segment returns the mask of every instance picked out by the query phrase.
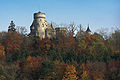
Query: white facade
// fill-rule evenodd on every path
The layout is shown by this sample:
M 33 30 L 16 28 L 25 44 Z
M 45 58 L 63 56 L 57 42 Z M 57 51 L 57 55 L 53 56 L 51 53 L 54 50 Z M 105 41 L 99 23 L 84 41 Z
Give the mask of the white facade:
M 65 31 L 66 30 L 62 28 L 58 28 L 54 29 L 52 25 L 51 23 L 51 25 L 49 24 L 48 23 L 45 19 L 46 19 L 46 17 L 45 13 L 37 12 L 39 13 L 34 13 L 34 19 L 32 25 L 30 27 L 30 31 L 31 29 L 30 35 L 37 36 L 39 36 L 41 40 L 42 39 L 46 37 L 50 38 L 58 36 L 57 35 L 57 34 Z

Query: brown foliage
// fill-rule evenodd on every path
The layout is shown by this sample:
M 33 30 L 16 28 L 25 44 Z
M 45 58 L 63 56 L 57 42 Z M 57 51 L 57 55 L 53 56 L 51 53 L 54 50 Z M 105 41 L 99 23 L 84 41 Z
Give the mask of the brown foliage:
M 51 43 L 50 39 L 46 38 L 45 38 L 43 39 L 39 42 L 39 45 L 42 52 L 47 53 L 49 52 L 47 51 L 49 51 L 52 44 Z
M 6 44 L 6 47 L 7 53 L 14 52 L 18 51 L 20 48 L 23 41 L 23 39 L 21 35 L 16 32 L 11 32 L 9 33 L 8 33 L 5 40 Z
M 51 45 L 53 45 L 50 40 L 49 38 L 45 38 L 41 40 L 39 38 L 37 39 L 29 41 L 31 42 L 29 43 L 27 48 L 28 48 L 29 53 L 34 52 L 42 51 L 44 53 L 48 53 L 48 52 L 50 49 Z
M 66 68 L 67 64 L 63 63 L 65 62 L 60 62 L 56 60 L 55 62 L 54 60 L 55 67 L 57 68 L 57 72 L 56 70 L 57 74 L 58 80 L 62 80 L 64 73 L 64 72 Z
M 81 78 L 84 80 L 84 78 L 87 78 L 87 80 L 91 79 L 94 80 L 98 80 L 96 79 L 100 80 L 98 79 L 103 80 L 105 79 L 105 75 L 107 71 L 106 66 L 107 65 L 103 62 L 88 62 L 86 63 L 82 63 L 81 68 L 82 71 Z M 80 72 L 81 72 L 81 71 L 80 70 Z
M 32 69 L 35 70 L 41 67 L 41 64 L 43 60 L 42 57 L 38 56 L 37 57 L 33 57 L 29 56 L 27 59 L 25 64 L 29 64 L 32 65 Z
M 4 46 L 0 45 L 0 56 L 4 56 L 5 55 L 5 51 Z
M 58 38 L 56 46 L 59 50 L 60 52 L 63 48 L 64 49 L 66 53 L 66 51 L 74 50 L 76 48 L 77 44 L 75 41 L 75 38 L 72 36 L 63 36 L 65 37 L 60 37 Z

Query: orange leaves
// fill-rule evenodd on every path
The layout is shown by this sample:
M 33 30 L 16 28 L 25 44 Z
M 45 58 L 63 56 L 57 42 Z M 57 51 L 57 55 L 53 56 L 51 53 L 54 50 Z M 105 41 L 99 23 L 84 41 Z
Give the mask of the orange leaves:
M 33 65 L 34 66 L 40 65 L 38 64 L 42 62 L 42 58 L 40 56 L 34 57 L 29 56 L 26 61 L 28 62 L 26 63 L 29 63 Z
M 8 33 L 6 39 L 6 45 L 8 54 L 10 52 L 15 52 L 19 50 L 23 41 L 23 39 L 21 35 L 15 32 L 11 32 L 13 33 Z
M 113 53 L 116 54 L 120 54 L 120 50 L 113 50 Z
M 42 60 L 42 58 L 40 56 L 34 57 L 29 56 L 26 61 L 26 64 L 30 64 L 34 67 L 32 68 L 35 69 L 41 66 Z
M 94 72 L 93 75 L 93 79 L 96 80 L 104 80 L 105 77 L 103 73 L 99 72 Z
M 33 57 L 29 56 L 26 61 L 23 65 L 24 72 L 25 71 L 29 73 L 34 74 L 38 72 L 38 70 L 40 70 L 41 69 L 43 60 L 42 57 L 38 56 L 37 57 Z
M 3 55 L 4 57 L 5 53 L 4 46 L 0 45 L 0 56 Z
M 27 59 L 28 62 L 30 62 L 32 57 L 30 55 Z

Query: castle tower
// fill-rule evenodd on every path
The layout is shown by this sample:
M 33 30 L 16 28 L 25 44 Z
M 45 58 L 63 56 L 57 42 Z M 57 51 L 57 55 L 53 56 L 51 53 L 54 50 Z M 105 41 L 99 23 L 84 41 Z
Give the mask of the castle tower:
M 48 23 L 45 19 L 46 19 L 46 17 L 45 13 L 37 12 L 39 13 L 34 13 L 34 19 L 32 25 L 30 27 L 30 31 L 31 31 L 29 35 L 32 36 L 37 36 L 41 38 L 39 39 L 47 38 L 45 37 L 49 38 L 53 38 L 58 37 L 61 33 L 63 35 L 64 33 L 64 36 L 66 32 L 66 28 L 62 28 L 58 27 L 59 28 L 53 28 L 52 22 L 51 25 L 49 24 Z
M 45 32 L 46 29 L 49 28 L 48 23 L 45 19 L 46 19 L 46 17 L 45 13 L 37 12 L 39 13 L 34 13 L 34 19 L 32 25 L 30 27 L 30 31 L 31 29 L 30 35 L 38 36 L 42 39 L 43 37 L 44 39 L 46 35 Z

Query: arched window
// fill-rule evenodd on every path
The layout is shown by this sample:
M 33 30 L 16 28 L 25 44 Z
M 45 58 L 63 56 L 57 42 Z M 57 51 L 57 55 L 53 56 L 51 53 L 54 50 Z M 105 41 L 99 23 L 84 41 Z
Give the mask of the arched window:
M 42 24 L 42 27 L 44 27 L 44 24 Z

